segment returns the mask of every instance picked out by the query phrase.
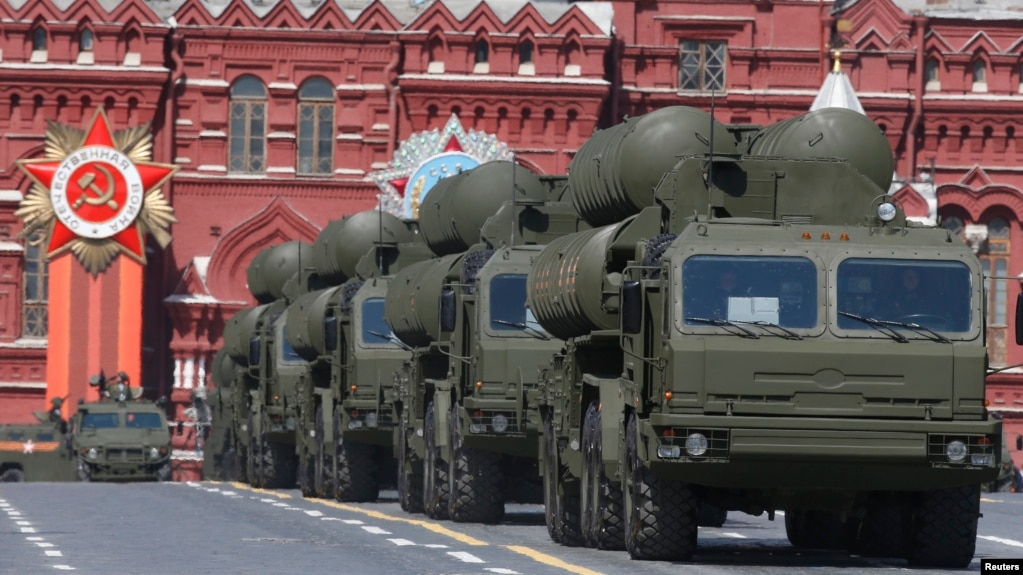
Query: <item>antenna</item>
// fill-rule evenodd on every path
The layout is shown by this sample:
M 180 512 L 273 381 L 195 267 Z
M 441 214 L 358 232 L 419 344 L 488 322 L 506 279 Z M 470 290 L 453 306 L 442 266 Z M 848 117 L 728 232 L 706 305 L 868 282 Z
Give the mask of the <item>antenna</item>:
M 515 152 L 511 151 L 512 173 L 512 187 L 511 191 L 512 195 L 511 220 L 509 242 L 509 250 L 514 244 L 515 212 L 516 188 L 516 161 Z
M 383 219 L 382 215 L 383 209 L 383 201 L 382 194 L 378 194 L 378 244 L 377 248 L 378 264 L 378 273 L 381 275 L 387 275 L 383 268 L 383 253 L 382 249 L 383 245 Z
M 710 123 L 710 127 L 709 146 L 710 150 L 709 154 L 708 177 L 708 192 L 710 191 L 710 187 L 713 186 L 714 139 L 715 127 L 715 98 L 716 90 L 711 87 L 711 100 Z

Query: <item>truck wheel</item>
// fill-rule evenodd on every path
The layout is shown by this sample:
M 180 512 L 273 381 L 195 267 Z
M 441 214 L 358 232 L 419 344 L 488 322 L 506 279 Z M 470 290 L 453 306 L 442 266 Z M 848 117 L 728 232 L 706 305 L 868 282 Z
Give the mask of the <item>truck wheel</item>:
M 327 451 L 324 433 L 324 419 L 322 406 L 317 406 L 315 424 L 317 451 L 314 461 L 314 467 L 313 490 L 314 496 L 321 498 L 327 498 L 332 496 L 334 492 L 334 459 L 333 454 Z
M 423 463 L 414 453 L 408 443 L 409 431 L 403 416 L 399 422 L 398 437 L 398 489 L 401 508 L 408 513 L 423 513 Z
M 4 471 L 0 476 L 0 482 L 6 483 L 7 482 L 22 482 L 26 481 L 26 477 L 23 471 L 17 468 L 11 468 Z
M 156 475 L 156 480 L 160 482 L 168 482 L 172 480 L 172 466 L 170 461 L 168 461 L 158 469 Z
M 341 436 L 338 452 L 337 467 L 337 483 L 335 493 L 335 500 L 345 502 L 371 502 L 377 500 L 379 493 L 378 467 L 373 446 L 371 445 L 347 441 Z
M 906 553 L 905 540 L 905 507 L 901 502 L 901 498 L 896 493 L 873 493 L 868 500 L 865 516 L 859 524 L 849 548 L 851 553 L 869 557 L 904 557 Z
M 424 419 L 424 434 L 425 450 L 423 495 L 424 499 L 424 511 L 427 516 L 433 519 L 447 519 L 449 494 L 448 489 L 448 465 L 440 457 L 440 451 L 436 444 L 435 429 L 434 406 L 431 401 L 427 407 Z
M 701 503 L 700 508 L 698 525 L 702 527 L 713 527 L 715 528 L 722 527 L 727 519 L 727 511 L 711 504 Z
M 837 513 L 819 510 L 786 510 L 785 517 L 786 533 L 791 544 L 796 547 L 819 549 L 847 549 L 849 538 L 846 534 L 846 529 Z
M 544 473 L 543 477 L 545 520 L 549 535 L 554 542 L 561 543 L 561 534 L 558 520 L 559 512 L 557 508 L 558 476 L 557 472 L 556 451 L 552 421 L 548 411 L 544 409 L 543 416 L 543 423 L 544 427 L 541 450 L 541 456 L 543 460 Z
M 497 523 L 504 518 L 504 493 L 501 474 L 501 456 L 497 453 L 464 446 L 463 437 L 460 428 L 459 408 L 455 406 L 452 410 L 449 439 L 452 447 L 452 459 L 449 472 L 449 498 L 448 515 L 454 522 Z
M 77 481 L 86 482 L 91 481 L 91 466 L 80 457 L 76 456 L 74 460 Z
M 296 417 L 297 421 L 295 434 L 297 445 L 296 444 L 297 458 L 296 475 L 297 483 L 303 497 L 309 498 L 315 495 L 314 489 L 315 475 L 315 465 L 311 451 L 307 446 L 309 439 L 309 428 L 301 422 L 305 422 L 305 415 L 299 412 Z
M 692 487 L 681 482 L 657 477 L 640 461 L 637 446 L 637 423 L 635 415 L 631 415 L 627 426 L 626 449 L 626 460 L 629 464 L 626 508 L 627 514 L 626 548 L 633 559 L 652 560 L 689 560 L 697 547 L 699 502 Z
M 246 459 L 247 457 L 246 475 L 251 486 L 259 488 L 263 486 L 262 471 L 261 465 L 262 461 L 261 447 L 261 443 L 254 433 L 254 416 L 250 413 L 248 419 L 248 441 Z
M 548 530 L 553 540 L 567 546 L 579 546 L 584 544 L 580 515 L 581 503 L 578 495 L 565 493 L 566 487 L 564 480 L 567 472 L 560 462 L 554 430 L 552 415 L 549 409 L 544 418 L 544 442 L 545 476 L 544 480 L 545 504 L 547 511 Z
M 913 517 L 907 558 L 912 565 L 933 567 L 962 568 L 968 566 L 975 553 L 978 520 L 980 513 L 980 492 L 978 484 L 921 492 L 914 503 Z
M 588 546 L 609 550 L 625 550 L 623 496 L 620 482 L 608 479 L 602 457 L 602 438 L 601 434 L 602 416 L 598 401 L 593 401 L 587 411 L 583 432 L 584 458 L 583 475 L 581 479 L 582 507 L 581 513 L 582 529 Z

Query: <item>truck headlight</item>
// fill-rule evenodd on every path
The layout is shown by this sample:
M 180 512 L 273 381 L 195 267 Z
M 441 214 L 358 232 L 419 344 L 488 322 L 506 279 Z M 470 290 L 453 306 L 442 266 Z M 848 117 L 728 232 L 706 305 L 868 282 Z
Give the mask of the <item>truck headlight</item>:
M 378 414 L 375 412 L 370 412 L 365 415 L 364 421 L 367 427 L 376 428 L 378 424 Z
M 90 448 L 87 453 L 88 458 L 93 460 L 97 459 L 98 455 L 98 450 L 95 448 Z
M 154 447 L 150 449 L 149 453 L 149 457 L 152 459 L 156 459 L 158 458 L 160 454 L 158 449 Z
M 686 453 L 691 456 L 700 456 L 706 453 L 708 445 L 707 437 L 700 433 L 692 433 L 686 438 L 685 445 Z
M 507 431 L 509 422 L 506 416 L 501 414 L 496 414 L 492 419 L 491 423 L 495 432 L 502 433 Z
M 956 440 L 952 440 L 946 447 L 946 456 L 950 462 L 962 462 L 966 457 L 968 453 L 967 446 L 962 441 Z

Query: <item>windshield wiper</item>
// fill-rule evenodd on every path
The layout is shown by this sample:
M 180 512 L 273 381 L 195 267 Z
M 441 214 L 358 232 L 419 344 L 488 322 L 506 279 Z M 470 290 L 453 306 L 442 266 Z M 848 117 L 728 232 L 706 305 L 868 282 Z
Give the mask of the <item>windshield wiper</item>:
M 517 328 L 537 338 L 547 341 L 551 338 L 544 333 L 524 323 L 514 322 L 498 319 L 493 319 L 490 321 L 501 325 L 505 325 Z
M 686 317 L 684 321 L 690 321 L 706 323 L 717 326 L 727 326 L 732 327 L 740 331 L 742 333 L 737 335 L 742 335 L 745 337 L 755 339 L 759 339 L 760 335 L 744 327 L 737 322 L 722 319 L 695 317 Z M 749 322 L 740 322 L 743 323 L 751 323 Z
M 756 325 L 764 328 L 769 327 L 782 331 L 784 335 L 776 334 L 786 339 L 797 340 L 802 340 L 803 337 L 792 331 L 775 323 L 759 320 L 751 321 L 731 320 L 735 323 L 739 323 L 749 325 Z
M 391 343 L 397 345 L 403 349 L 407 351 L 412 351 L 412 348 L 406 344 L 398 338 L 392 334 L 386 334 L 381 332 L 377 332 L 372 330 L 367 330 L 367 333 L 384 340 L 388 343 Z
M 838 314 L 847 317 L 863 322 L 900 343 L 908 343 L 909 340 L 897 331 L 887 325 L 888 322 L 843 311 L 839 311 Z
M 929 328 L 915 323 L 895 321 L 891 320 L 875 320 L 887 326 L 894 326 L 909 329 L 934 341 L 942 343 L 952 343 L 951 340 Z

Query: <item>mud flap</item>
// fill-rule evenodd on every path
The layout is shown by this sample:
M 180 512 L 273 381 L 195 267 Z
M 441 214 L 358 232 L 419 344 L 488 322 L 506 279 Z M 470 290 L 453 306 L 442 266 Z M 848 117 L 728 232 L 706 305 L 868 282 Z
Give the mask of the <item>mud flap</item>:
M 324 447 L 329 453 L 333 453 L 335 448 L 333 439 L 334 435 L 333 424 L 334 426 L 334 405 L 331 390 L 327 389 L 322 389 L 314 392 L 320 399 L 320 405 L 323 412 L 323 436 L 322 440 Z
M 625 409 L 618 378 L 600 378 L 590 374 L 583 374 L 583 384 L 599 388 L 599 397 L 602 415 L 601 424 L 602 458 L 604 463 L 607 476 L 611 478 L 617 477 L 621 454 L 621 447 L 624 443 L 624 425 Z

